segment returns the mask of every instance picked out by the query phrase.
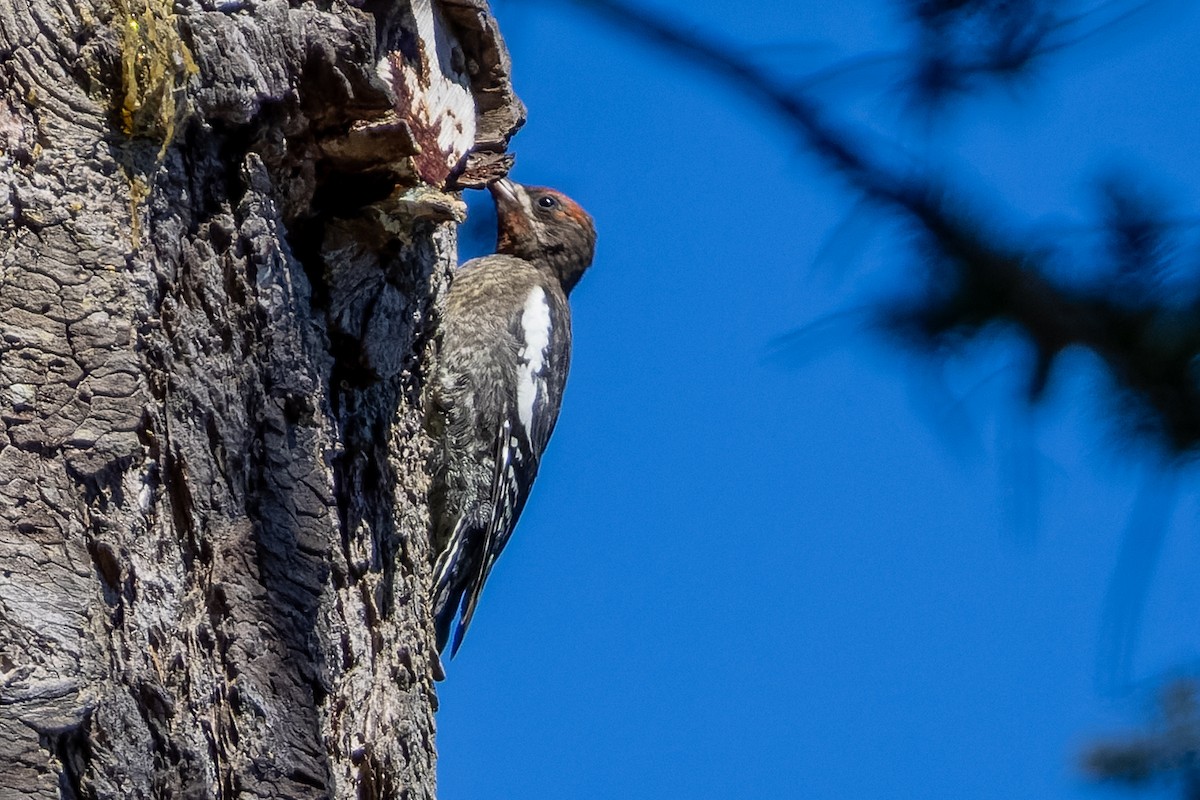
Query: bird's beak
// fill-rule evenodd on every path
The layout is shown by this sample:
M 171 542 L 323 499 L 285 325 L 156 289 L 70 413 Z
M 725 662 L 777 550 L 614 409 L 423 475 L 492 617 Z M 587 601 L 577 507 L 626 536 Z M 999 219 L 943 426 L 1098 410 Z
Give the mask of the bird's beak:
M 489 185 L 489 189 L 497 204 L 514 205 L 519 203 L 516 184 L 507 178 L 503 178 Z

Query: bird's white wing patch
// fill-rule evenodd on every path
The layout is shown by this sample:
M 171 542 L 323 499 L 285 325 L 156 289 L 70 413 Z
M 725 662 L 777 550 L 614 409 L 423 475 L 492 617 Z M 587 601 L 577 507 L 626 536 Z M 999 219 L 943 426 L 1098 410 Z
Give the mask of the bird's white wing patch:
M 535 286 L 526 298 L 521 318 L 523 346 L 520 352 L 517 380 L 517 392 L 518 414 L 527 436 L 531 437 L 535 405 L 538 399 L 545 391 L 544 371 L 548 347 L 550 343 L 552 323 L 548 298 L 541 286 Z

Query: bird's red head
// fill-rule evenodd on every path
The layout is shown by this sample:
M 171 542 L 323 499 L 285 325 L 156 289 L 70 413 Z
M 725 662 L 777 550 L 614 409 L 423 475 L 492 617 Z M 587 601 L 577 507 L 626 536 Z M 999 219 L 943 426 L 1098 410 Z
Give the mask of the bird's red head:
M 543 187 L 525 186 L 503 178 L 489 187 L 497 208 L 498 224 L 497 252 L 519 257 L 536 265 L 548 267 L 559 279 L 565 291 L 569 293 L 592 262 L 596 239 L 595 225 L 590 215 L 574 201 L 559 191 Z

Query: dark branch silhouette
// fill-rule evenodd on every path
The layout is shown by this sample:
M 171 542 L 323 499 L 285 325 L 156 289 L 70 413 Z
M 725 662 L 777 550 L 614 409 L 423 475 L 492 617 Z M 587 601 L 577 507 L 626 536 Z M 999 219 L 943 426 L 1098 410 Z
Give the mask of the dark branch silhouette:
M 1058 265 L 1065 256 L 1032 234 L 1001 230 L 995 222 L 1003 216 L 984 207 L 963 186 L 902 154 L 888 159 L 880 154 L 903 153 L 896 144 L 834 120 L 830 108 L 805 90 L 810 84 L 772 72 L 732 45 L 620 0 L 573 0 L 622 30 L 727 82 L 733 89 L 779 118 L 823 164 L 873 204 L 910 224 L 918 235 L 918 248 L 928 266 L 911 296 L 880 309 L 879 320 L 904 340 L 932 353 L 959 348 L 999 325 L 1020 332 L 1032 343 L 1036 356 L 1027 367 L 1028 400 L 1040 400 L 1059 355 L 1072 346 L 1088 349 L 1101 359 L 1119 392 L 1117 408 L 1128 429 L 1161 446 L 1170 458 L 1189 456 L 1200 446 L 1200 393 L 1193 364 L 1200 355 L 1200 298 L 1164 298 L 1159 278 L 1169 265 L 1167 218 L 1119 181 L 1107 186 L 1111 269 L 1071 269 L 1068 274 L 1097 276 L 1090 282 L 1066 282 Z M 1099 12 L 1064 16 L 1040 1 L 1001 2 L 997 0 L 911 1 L 903 4 L 918 31 L 910 87 L 924 104 L 937 105 L 950 93 L 986 78 L 1011 81 L 1048 56 L 1122 23 L 1144 6 L 1124 4 L 1101 20 Z
M 1081 765 L 1086 774 L 1098 781 L 1135 787 L 1168 783 L 1179 784 L 1184 800 L 1200 800 L 1200 707 L 1197 696 L 1197 684 L 1188 680 L 1177 680 L 1166 685 L 1152 719 L 1145 729 L 1091 745 L 1081 756 Z

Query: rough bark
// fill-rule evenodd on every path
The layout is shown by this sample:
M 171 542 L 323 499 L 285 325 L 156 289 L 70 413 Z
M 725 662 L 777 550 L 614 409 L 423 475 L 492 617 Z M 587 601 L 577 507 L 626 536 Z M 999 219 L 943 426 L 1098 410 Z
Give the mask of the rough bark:
M 524 114 L 509 85 L 507 54 L 484 0 L 382 0 L 362 3 L 249 0 L 13 0 L 0 4 L 0 798 L 434 797 L 435 656 L 427 608 L 428 528 L 420 376 L 438 290 L 455 260 L 456 187 L 478 184 L 507 168 L 504 147 Z

